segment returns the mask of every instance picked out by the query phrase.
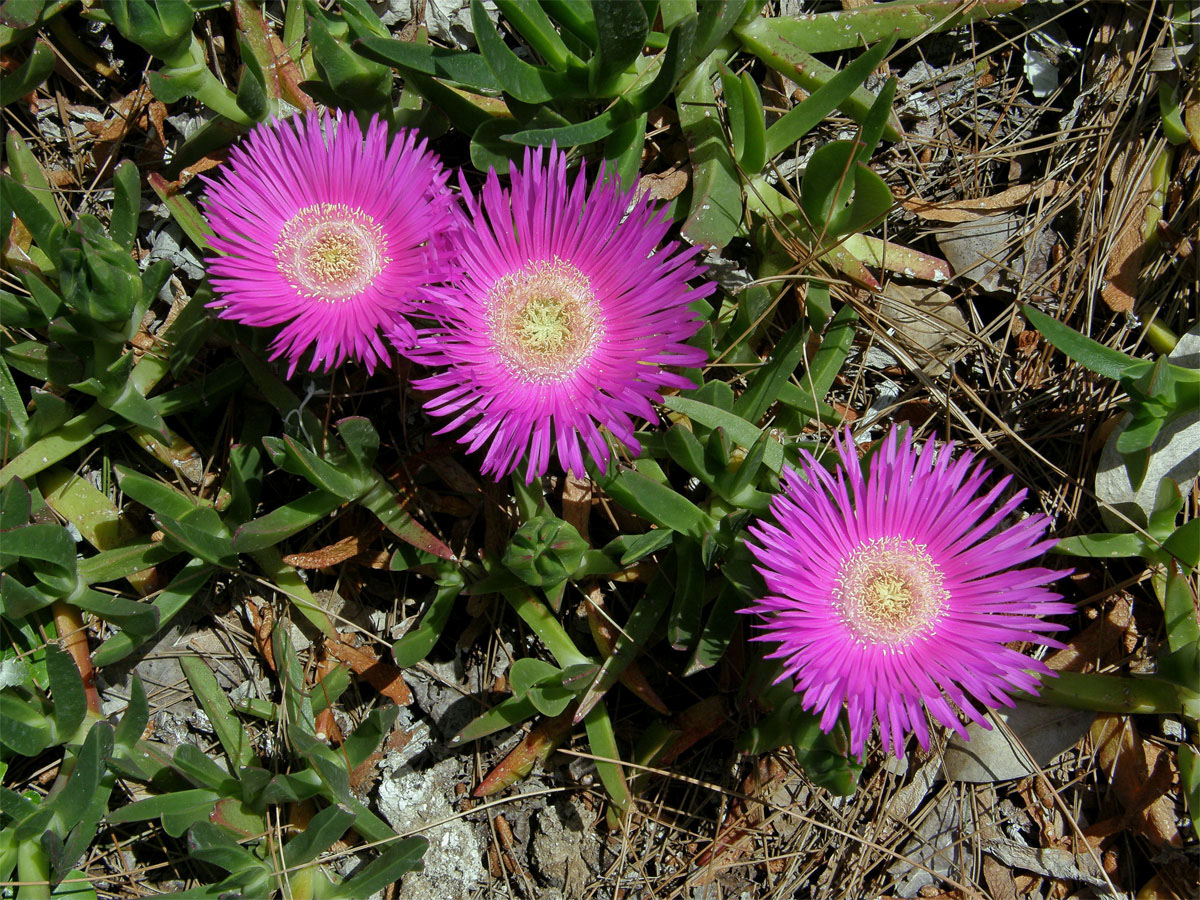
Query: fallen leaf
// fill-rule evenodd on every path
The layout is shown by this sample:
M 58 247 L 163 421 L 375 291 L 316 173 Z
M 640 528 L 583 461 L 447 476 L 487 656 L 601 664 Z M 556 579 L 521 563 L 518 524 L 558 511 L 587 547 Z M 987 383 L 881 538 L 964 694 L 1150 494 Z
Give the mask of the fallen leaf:
M 1134 308 L 1144 253 L 1146 247 L 1145 230 L 1147 211 L 1156 194 L 1149 166 L 1145 167 L 1145 173 L 1130 196 L 1125 192 L 1142 158 L 1140 153 L 1131 152 L 1118 155 L 1113 164 L 1111 172 L 1113 194 L 1105 214 L 1105 219 L 1120 226 L 1106 262 L 1104 281 L 1101 291 L 1101 297 L 1111 310 L 1118 313 L 1129 312 Z
M 1027 753 L 1043 769 L 1062 753 L 1074 746 L 1086 734 L 1095 714 L 1091 712 L 1039 705 L 1025 701 L 1016 701 L 1014 708 L 994 711 L 993 716 L 1005 722 L 1019 743 L 1014 743 L 1002 729 L 997 726 L 988 731 L 974 722 L 966 727 L 971 740 L 964 740 L 956 734 L 951 738 L 944 755 L 943 771 L 948 779 L 969 782 L 992 782 L 1024 777 L 1037 771 L 1027 762 Z
M 880 317 L 887 326 L 894 328 L 906 349 L 912 351 L 914 362 L 927 374 L 935 376 L 942 374 L 947 368 L 944 360 L 949 357 L 951 349 L 960 345 L 969 330 L 965 318 L 950 296 L 941 291 L 890 282 L 884 287 L 879 308 Z
M 1034 231 L 1029 216 L 1015 213 L 989 214 L 935 233 L 935 237 L 944 255 L 956 274 L 966 282 L 976 284 L 984 291 L 997 292 L 1008 283 L 1036 280 L 1047 272 L 1052 248 L 1057 238 L 1047 221 Z
M 1130 716 L 1100 715 L 1092 726 L 1091 734 L 1099 767 L 1109 778 L 1115 795 L 1122 807 L 1122 816 L 1117 820 L 1109 820 L 1105 832 L 1115 833 L 1125 827 L 1135 830 L 1156 846 L 1180 847 L 1184 844 L 1177 825 L 1173 785 L 1178 783 L 1179 775 L 1172 754 L 1154 742 L 1141 738 Z M 1088 829 L 1089 836 L 1102 837 L 1107 835 L 1097 833 L 1097 826 Z
M 376 523 L 357 534 L 351 535 L 323 548 L 317 550 L 286 555 L 282 560 L 285 564 L 302 569 L 316 569 L 332 567 L 353 558 L 363 552 L 368 544 L 380 531 L 382 526 Z
M 1051 179 L 1040 184 L 1018 185 L 990 197 L 933 203 L 913 198 L 901 202 L 904 208 L 927 220 L 951 224 L 974 221 L 992 212 L 1012 209 L 1030 202 L 1055 196 L 1067 186 L 1067 182 Z
M 673 168 L 665 172 L 648 174 L 641 177 L 638 182 L 637 195 L 638 199 L 644 197 L 652 201 L 656 200 L 669 201 L 679 196 L 687 186 L 689 178 L 686 169 Z
M 566 475 L 563 482 L 562 495 L 563 520 L 575 528 L 586 542 L 589 538 L 589 524 L 592 502 L 592 484 L 590 479 Z
M 993 840 L 983 843 L 983 850 L 1011 868 L 1018 868 L 1052 878 L 1086 883 L 1094 887 L 1107 888 L 1108 881 L 1094 859 L 1087 853 L 1074 854 L 1069 851 L 1054 848 L 1044 849 L 1035 848 L 1005 840 Z
M 899 859 L 889 867 L 888 873 L 896 878 L 895 894 L 900 897 L 910 898 L 918 896 L 922 888 L 935 885 L 939 876 L 948 877 L 962 866 L 965 847 L 962 836 L 975 830 L 974 811 L 971 803 L 965 803 L 955 790 L 946 788 L 913 828 L 913 837 L 899 846 Z
M 347 664 L 353 672 L 363 678 L 381 694 L 388 697 L 402 707 L 411 704 L 412 697 L 400 671 L 397 667 L 382 661 L 370 651 L 355 647 L 343 641 L 326 638 L 324 647 L 327 654 Z
M 1121 643 L 1123 636 L 1136 627 L 1133 617 L 1132 602 L 1129 595 L 1122 593 L 1117 596 L 1113 604 L 1105 610 L 1104 615 L 1094 621 L 1077 637 L 1065 647 L 1049 655 L 1044 662 L 1053 671 L 1080 672 L 1102 668 L 1124 653 Z

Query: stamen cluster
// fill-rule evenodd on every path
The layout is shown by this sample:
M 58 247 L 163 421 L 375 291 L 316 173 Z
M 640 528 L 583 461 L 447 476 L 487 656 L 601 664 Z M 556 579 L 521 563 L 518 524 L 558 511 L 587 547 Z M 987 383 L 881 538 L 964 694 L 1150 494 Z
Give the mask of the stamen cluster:
M 583 475 L 586 452 L 602 471 L 610 458 L 610 435 L 636 454 L 635 420 L 658 421 L 653 405 L 666 389 L 692 387 L 692 381 L 666 368 L 701 366 L 708 353 L 685 343 L 701 326 L 689 304 L 710 294 L 715 284 L 688 285 L 706 270 L 695 261 L 700 249 L 663 243 L 671 220 L 603 174 L 590 187 L 583 167 L 569 185 L 566 155 L 557 149 L 529 151 L 505 190 L 493 168 L 478 199 L 460 176 L 462 206 L 447 186 L 448 174 L 434 155 L 409 131 L 391 137 L 377 117 L 363 127 L 354 116 L 309 115 L 258 127 L 208 187 L 207 209 L 219 255 L 208 263 L 220 316 L 256 326 L 284 326 L 272 345 L 272 358 L 287 357 L 290 376 L 307 354 L 311 371 L 357 359 L 371 371 L 396 350 L 435 370 L 413 384 L 427 393 L 426 411 L 449 419 L 444 430 L 459 430 L 472 451 L 486 446 L 482 469 L 499 478 L 525 463 L 528 478 L 544 473 L 555 453 L 563 468 Z
M 955 453 L 953 445 L 938 447 L 932 439 L 919 447 L 893 429 L 876 449 L 865 475 L 848 432 L 835 442 L 838 460 L 832 474 L 809 453 L 803 453 L 801 471 L 787 470 L 783 491 L 771 501 L 772 518 L 751 525 L 749 545 L 767 585 L 767 594 L 742 612 L 757 616 L 758 639 L 779 645 L 768 656 L 782 661 L 780 680 L 792 678 L 805 708 L 820 714 L 822 729 L 831 731 L 844 710 L 848 714 L 851 751 L 860 755 L 876 722 L 884 745 L 901 755 L 906 734 L 913 733 L 923 748 L 930 746 L 927 716 L 967 737 L 959 715 L 990 728 L 982 709 L 1010 705 L 1013 691 L 1038 692 L 1039 675 L 1052 674 L 1045 665 L 1009 645 L 1023 643 L 1060 646 L 1049 634 L 1065 628 L 1042 618 L 1074 611 L 1046 586 L 1067 573 L 1028 565 L 1056 543 L 1046 537 L 1048 519 L 1039 515 L 1008 522 L 1025 496 L 1023 490 L 1003 500 L 1009 477 L 984 490 L 990 472 L 970 453 Z

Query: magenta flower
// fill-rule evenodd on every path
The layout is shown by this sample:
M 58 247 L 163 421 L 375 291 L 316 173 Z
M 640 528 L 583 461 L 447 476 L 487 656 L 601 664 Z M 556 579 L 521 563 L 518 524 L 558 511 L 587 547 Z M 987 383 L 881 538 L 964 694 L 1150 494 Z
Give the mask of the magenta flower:
M 415 342 L 415 332 L 407 317 L 419 302 L 434 299 L 452 261 L 447 242 L 461 214 L 446 184 L 448 173 L 412 132 L 402 132 L 389 142 L 385 123 L 374 117 L 364 132 L 354 115 L 332 117 L 311 112 L 305 116 L 258 125 L 241 147 L 234 148 L 218 179 L 207 180 L 208 198 L 204 207 L 215 234 L 209 241 L 223 255 L 208 260 L 210 281 L 219 298 L 209 305 L 221 308 L 220 316 L 256 326 L 285 325 L 273 342 L 271 358 L 287 357 L 291 376 L 305 351 L 312 349 L 310 370 L 333 367 L 348 359 L 360 361 L 370 370 L 390 363 L 385 339 L 402 350 Z
M 1038 617 L 1071 613 L 1075 608 L 1044 586 L 1068 573 L 1023 565 L 1041 556 L 1056 541 L 1046 538 L 1047 518 L 1036 514 L 1010 525 L 1001 525 L 1025 498 L 1024 490 L 1001 502 L 1009 477 L 984 492 L 989 470 L 970 453 L 953 454 L 953 444 L 937 447 L 932 439 L 915 448 L 909 433 L 899 440 L 894 429 L 877 449 L 865 480 L 848 431 L 836 444 L 841 461 L 833 476 L 806 452 L 801 473 L 786 471 L 783 491 L 770 504 L 775 523 L 756 522 L 749 542 L 770 593 L 742 612 L 763 616 L 761 640 L 780 644 L 768 657 L 783 659 L 784 678 L 792 677 L 806 709 L 820 712 L 822 730 L 830 732 L 845 704 L 849 718 L 851 751 L 860 756 L 876 719 L 883 744 L 900 756 L 908 731 L 927 749 L 930 736 L 925 714 L 967 737 L 957 711 L 988 728 L 979 707 L 1011 706 L 1010 691 L 1038 692 L 1036 672 L 1050 674 L 1046 666 L 1004 645 L 1012 641 L 1062 646 L 1044 633 L 1065 629 Z
M 481 469 L 497 478 L 514 470 L 527 455 L 529 478 L 545 473 L 554 446 L 561 466 L 577 475 L 585 473 L 583 447 L 604 471 L 609 457 L 605 429 L 636 453 L 641 449 L 634 437 L 634 419 L 659 420 L 651 401 L 661 401 L 664 388 L 692 388 L 690 380 L 663 367 L 701 365 L 708 354 L 684 343 L 702 324 L 688 306 L 716 288 L 711 282 L 693 290 L 687 284 L 706 270 L 694 260 L 701 248 L 681 249 L 677 242 L 659 247 L 670 225 L 669 218 L 613 183 L 589 186 L 583 169 L 569 185 L 564 152 L 526 151 L 523 166 L 513 165 L 510 190 L 502 189 L 495 170 L 490 171 L 478 202 L 463 186 L 473 229 L 464 230 L 460 252 L 463 271 L 448 299 L 430 309 L 439 326 L 422 338 L 421 360 L 444 371 L 413 382 L 416 387 L 437 392 L 424 405 L 431 414 L 451 417 L 443 431 L 466 427 L 459 440 L 473 451 L 488 445 Z

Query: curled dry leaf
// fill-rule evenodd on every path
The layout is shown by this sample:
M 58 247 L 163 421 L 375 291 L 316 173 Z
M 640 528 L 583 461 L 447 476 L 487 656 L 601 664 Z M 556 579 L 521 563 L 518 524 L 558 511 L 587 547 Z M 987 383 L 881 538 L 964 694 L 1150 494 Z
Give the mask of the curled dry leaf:
M 935 203 L 913 198 L 903 201 L 902 206 L 924 220 L 949 224 L 974 221 L 994 212 L 1012 209 L 1034 200 L 1050 199 L 1067 187 L 1067 182 L 1051 179 L 1036 185 L 1018 185 L 990 197 Z
M 1105 280 L 1101 292 L 1102 299 L 1111 310 L 1118 313 L 1129 312 L 1134 308 L 1145 247 L 1145 222 L 1150 205 L 1156 194 L 1149 166 L 1145 166 L 1143 175 L 1130 195 L 1124 190 L 1136 176 L 1137 168 L 1134 161 L 1142 159 L 1138 153 L 1121 154 L 1113 164 L 1112 174 L 1114 192 L 1105 218 L 1117 225 L 1118 231 L 1111 248 L 1105 270 Z
M 648 174 L 641 177 L 638 183 L 637 194 L 638 200 L 644 195 L 653 201 L 669 201 L 679 196 L 688 185 L 688 173 L 685 169 L 673 168 L 665 172 Z
M 373 652 L 366 648 L 357 648 L 342 640 L 326 639 L 324 647 L 327 654 L 347 664 L 355 674 L 363 678 L 380 693 L 403 707 L 411 703 L 412 695 L 403 679 L 401 671 L 396 667 L 379 659 Z
M 356 557 L 366 549 L 366 547 L 379 531 L 381 527 L 371 527 L 358 534 L 351 535 L 325 547 L 312 551 L 290 554 L 284 557 L 282 561 L 286 564 L 301 569 L 317 569 L 331 567 Z
M 1179 776 L 1173 754 L 1153 741 L 1142 739 L 1130 716 L 1100 715 L 1092 726 L 1091 735 L 1100 769 L 1107 774 L 1122 811 L 1118 817 L 1091 826 L 1087 831 L 1089 838 L 1104 838 L 1124 828 L 1132 828 L 1156 846 L 1182 847 L 1183 841 L 1177 825 L 1174 785 L 1178 784 Z

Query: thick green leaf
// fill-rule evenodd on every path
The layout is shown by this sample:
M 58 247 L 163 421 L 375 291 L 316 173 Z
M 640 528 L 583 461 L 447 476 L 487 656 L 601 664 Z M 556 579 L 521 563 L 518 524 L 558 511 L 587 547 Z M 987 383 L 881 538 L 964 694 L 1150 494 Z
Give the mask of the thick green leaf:
M 637 602 L 621 630 L 610 655 L 604 662 L 580 700 L 574 719 L 579 723 L 613 685 L 627 668 L 643 651 L 654 629 L 669 605 L 669 585 L 661 573 L 656 576 Z
M 766 132 L 766 156 L 771 159 L 796 143 L 835 109 L 844 103 L 882 61 L 895 43 L 895 35 L 886 38 L 858 57 L 774 123 Z
M 1187 810 L 1195 833 L 1200 833 L 1200 752 L 1188 744 L 1180 743 L 1178 754 L 1178 761 L 1181 785 L 1186 801 Z
M 630 92 L 626 97 L 634 109 L 644 114 L 664 103 L 685 73 L 687 60 L 694 46 L 696 27 L 696 17 L 690 14 L 671 30 L 660 68 L 651 82 L 643 87 Z
M 352 735 L 343 743 L 342 748 L 348 767 L 352 770 L 363 764 L 378 747 L 382 741 L 390 732 L 399 712 L 399 708 L 393 704 L 386 707 L 375 707 L 356 728 Z
M 779 397 L 780 393 L 804 358 L 809 329 L 803 321 L 798 321 L 774 344 L 767 360 L 747 377 L 747 387 L 735 403 L 733 413 L 750 423 L 758 422 Z
M 159 612 L 153 605 L 143 602 L 89 589 L 73 595 L 70 601 L 76 606 L 122 629 L 130 635 L 144 640 L 153 635 L 159 626 Z
M 196 501 L 187 494 L 167 483 L 147 476 L 121 465 L 114 465 L 113 471 L 124 494 L 156 514 L 174 519 L 182 519 L 197 508 Z
M 114 743 L 116 747 L 121 748 L 127 753 L 132 753 L 137 743 L 141 738 L 149 719 L 148 701 L 141 678 L 134 672 L 131 682 L 129 702 L 123 715 L 114 732 Z
M 682 424 L 672 425 L 664 435 L 664 443 L 668 453 L 674 461 L 710 487 L 715 483 L 717 468 L 711 464 L 706 455 L 704 447 L 689 428 Z
M 712 605 L 709 616 L 684 673 L 685 677 L 712 666 L 723 656 L 733 637 L 736 621 L 736 612 L 743 601 L 739 592 L 730 584 L 726 584 Z
M 0 199 L 7 210 L 11 210 L 27 227 L 37 245 L 57 268 L 60 261 L 60 252 L 64 231 L 58 216 L 48 210 L 34 192 L 17 182 L 7 174 L 0 177 Z
M 204 709 L 213 727 L 234 771 L 239 767 L 259 764 L 246 732 L 235 716 L 227 693 L 219 687 L 217 680 L 208 666 L 200 657 L 188 655 L 180 658 L 180 664 L 194 693 Z
M 617 809 L 623 813 L 629 809 L 633 801 L 620 761 L 621 757 L 617 745 L 612 723 L 604 703 L 601 699 L 588 714 L 584 721 L 591 753 L 597 757 L 594 761 L 601 781 Z
M 664 398 L 664 405 L 676 412 L 684 414 L 695 422 L 713 429 L 722 429 L 727 436 L 748 450 L 753 448 L 759 440 L 763 432 L 740 416 L 695 399 L 676 395 Z M 764 463 L 774 472 L 778 473 L 782 470 L 783 460 L 783 445 L 772 439 L 764 449 Z
M 1148 549 L 1145 542 L 1139 535 L 1132 533 L 1113 533 L 1077 536 L 1060 540 L 1054 548 L 1054 552 L 1066 555 L 1093 558 L 1115 558 L 1144 556 Z
M 397 666 L 404 668 L 414 665 L 426 657 L 433 648 L 445 627 L 453 610 L 455 600 L 463 590 L 463 582 L 460 575 L 447 583 L 440 583 L 436 593 L 425 612 L 419 625 L 396 641 L 393 645 L 393 655 Z
M 53 739 L 49 720 L 42 710 L 36 709 L 12 693 L 7 691 L 0 694 L 0 742 L 21 756 L 35 757 L 48 747 Z
M 355 41 L 354 45 L 368 58 L 427 76 L 442 78 L 478 90 L 496 92 L 503 90 L 502 84 L 496 79 L 487 63 L 480 54 L 443 49 L 420 44 L 376 37 L 364 36 Z
M 640 3 L 627 2 L 623 0 L 592 0 L 597 36 L 597 49 L 589 64 L 589 87 L 595 95 L 603 96 L 610 82 L 628 69 L 642 53 L 650 25 L 645 12 Z
M 1166 583 L 1162 596 L 1166 629 L 1170 650 L 1175 652 L 1200 643 L 1200 625 L 1197 621 L 1195 593 L 1192 581 L 1174 565 L 1170 565 L 1167 570 Z
M 141 197 L 138 169 L 133 161 L 127 160 L 121 163 L 114 172 L 114 204 L 110 224 L 110 234 L 114 241 L 128 249 L 132 249 L 137 228 Z
M 327 516 L 345 502 L 339 497 L 322 490 L 317 490 L 289 502 L 238 528 L 233 539 L 233 548 L 240 553 L 250 553 L 279 543 Z
M 914 38 L 928 31 L 941 31 L 1019 8 L 1025 0 L 987 0 L 974 4 L 964 4 L 957 0 L 901 0 L 901 2 L 874 3 L 861 7 L 811 15 L 751 19 L 738 26 L 735 32 L 745 40 L 753 38 L 788 48 L 812 53 L 845 50 L 882 40 L 894 34 L 903 39 Z
M 582 61 L 569 50 L 540 4 L 535 0 L 497 0 L 496 5 L 502 15 L 509 23 L 543 58 L 549 65 L 560 72 L 572 67 L 582 66 Z
M 697 539 L 716 525 L 715 520 L 674 490 L 649 478 L 632 469 L 615 469 L 602 476 L 594 476 L 601 487 L 623 506 L 662 528 L 667 528 Z
M 154 516 L 155 522 L 161 531 L 172 541 L 194 556 L 214 565 L 229 567 L 236 565 L 236 553 L 215 510 L 195 507 L 187 519 L 177 520 L 161 515 Z
M 348 467 L 331 463 L 289 436 L 281 438 L 263 437 L 263 444 L 275 464 L 280 466 L 286 471 L 304 478 L 316 487 L 347 500 L 358 498 L 368 487 L 363 478 L 357 477 L 358 473 L 345 471 Z
M 226 796 L 234 790 L 232 777 L 220 766 L 194 745 L 186 742 L 177 746 L 170 765 L 196 787 L 215 791 Z
M 1087 337 L 1028 305 L 1024 305 L 1022 309 L 1026 317 L 1050 343 L 1076 362 L 1098 374 L 1117 381 L 1134 366 L 1146 364 L 1101 344 Z
M 528 698 L 512 696 L 475 718 L 457 735 L 449 741 L 451 746 L 472 741 L 516 725 L 536 715 L 537 710 Z
M 336 888 L 338 895 L 358 900 L 363 900 L 399 882 L 406 873 L 420 870 L 423 864 L 423 856 L 428 847 L 428 840 L 418 836 L 407 838 L 387 845 L 381 856 L 356 873 L 353 877 Z
M 175 821 L 190 819 L 193 822 L 206 817 L 213 809 L 220 795 L 208 790 L 198 789 L 190 789 L 146 798 L 120 807 L 112 811 L 107 817 L 109 824 L 122 824 L 131 822 L 146 821 L 161 817 L 172 816 Z M 186 829 L 187 825 L 181 830 L 167 829 L 168 834 L 174 837 L 181 835 Z
M 331 847 L 333 843 L 342 837 L 355 819 L 355 813 L 348 808 L 340 805 L 333 805 L 322 810 L 313 816 L 302 832 L 284 845 L 283 851 L 285 863 L 289 867 L 298 867 L 312 861 Z
M 45 661 L 52 701 L 55 729 L 60 739 L 65 741 L 72 739 L 84 719 L 87 709 L 85 690 L 79 671 L 71 655 L 54 644 L 46 646 Z
M 157 627 L 150 632 L 166 627 L 208 581 L 217 570 L 214 566 L 199 559 L 192 559 L 184 567 L 154 599 L 150 608 L 157 617 Z M 127 656 L 149 636 L 144 631 L 119 633 L 108 639 L 93 655 L 93 662 L 98 667 L 108 665 Z
M 597 142 L 607 137 L 621 125 L 635 118 L 639 113 L 626 101 L 620 101 L 597 116 L 581 123 L 549 128 L 522 129 L 511 134 L 510 140 L 526 146 L 547 146 L 555 142 L 561 147 L 577 146 Z
M 28 58 L 14 72 L 5 76 L 0 104 L 6 106 L 31 93 L 45 81 L 54 69 L 55 55 L 50 45 L 42 40 L 38 40 Z
M 1200 564 L 1200 518 L 1193 518 L 1173 532 L 1163 543 L 1163 549 L 1168 552 L 1191 569 L 1196 569 Z
M 566 85 L 560 73 L 524 62 L 505 44 L 488 17 L 480 0 L 471 0 L 471 18 L 476 38 L 485 61 L 505 91 L 524 103 L 542 103 L 552 100 Z
M 743 217 L 743 192 L 715 108 L 716 101 L 710 81 L 719 65 L 729 54 L 718 49 L 701 65 L 682 79 L 676 93 L 678 115 L 688 147 L 692 165 L 692 197 L 687 219 L 682 226 L 683 234 L 692 242 L 715 248 L 724 247 L 736 234 Z
M 235 874 L 259 870 L 266 872 L 266 864 L 240 845 L 223 829 L 204 818 L 192 825 L 188 832 L 188 856 L 213 865 Z

